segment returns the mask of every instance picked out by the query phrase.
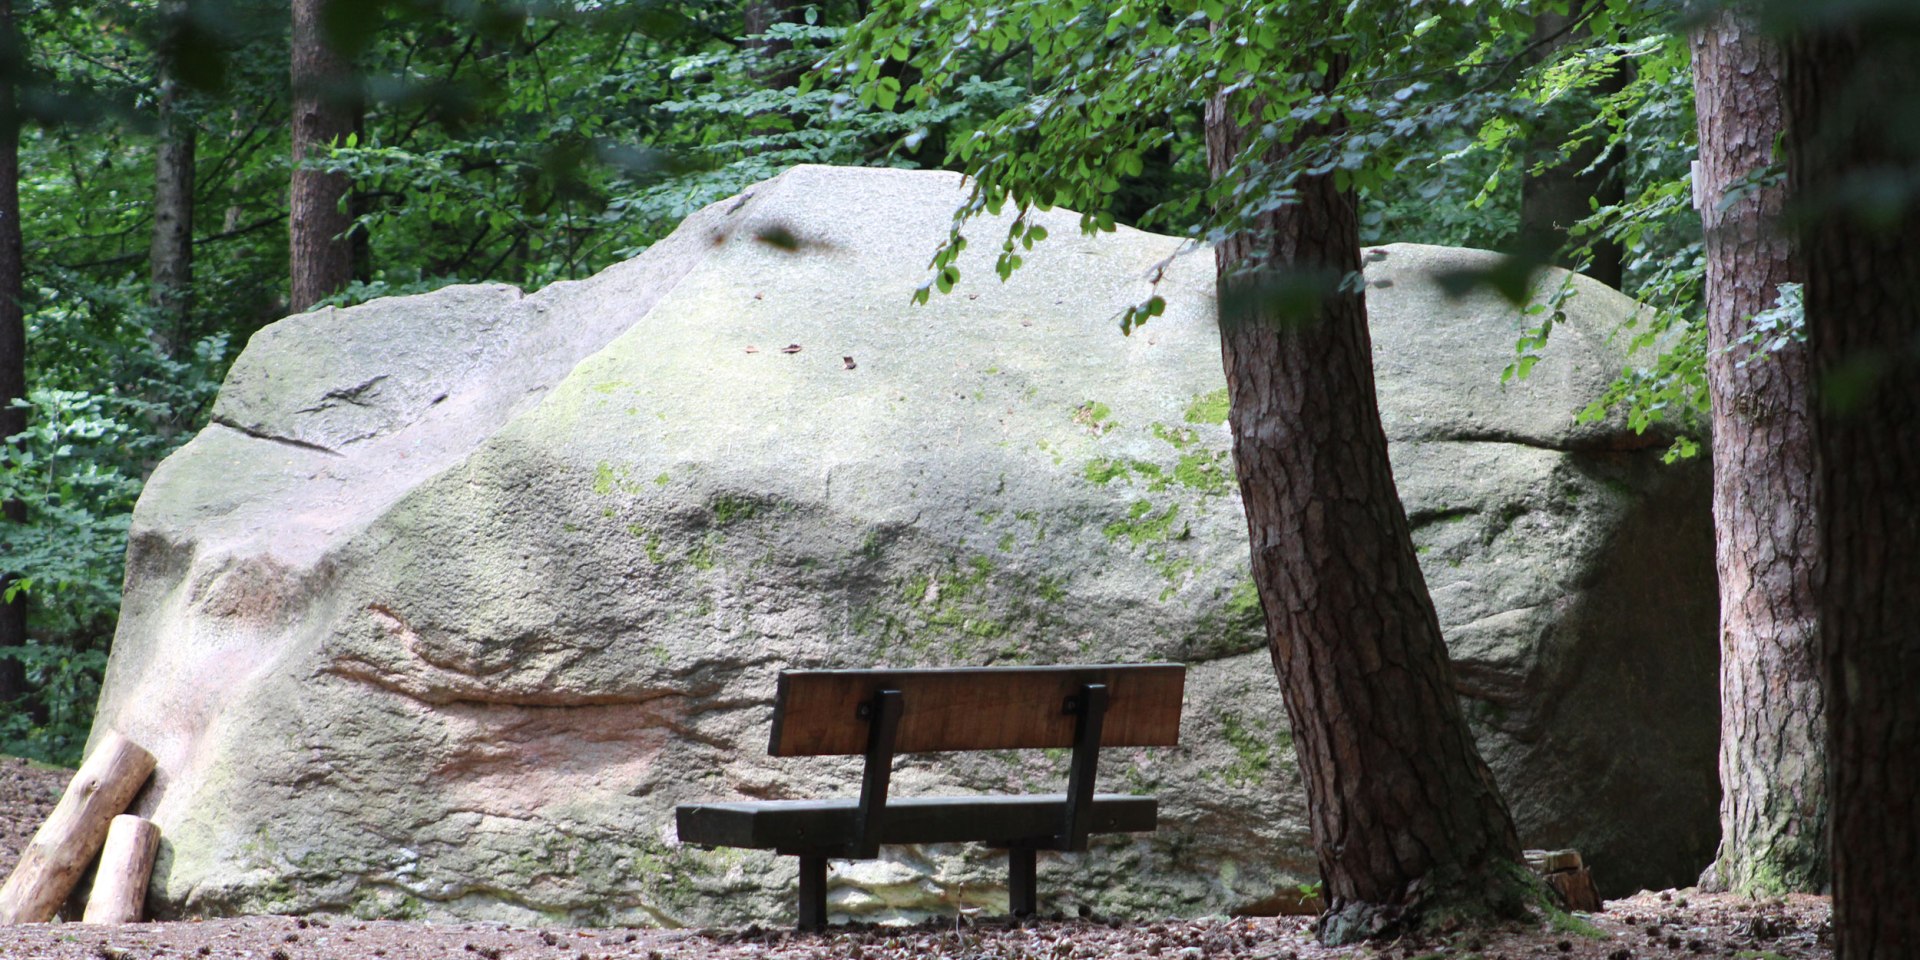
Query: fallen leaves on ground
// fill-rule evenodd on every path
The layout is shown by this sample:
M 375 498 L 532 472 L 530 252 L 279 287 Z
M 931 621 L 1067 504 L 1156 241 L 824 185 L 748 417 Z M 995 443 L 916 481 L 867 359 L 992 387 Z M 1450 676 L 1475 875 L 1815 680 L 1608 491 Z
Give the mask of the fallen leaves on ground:
M 1313 942 L 1310 918 L 1212 918 L 1185 920 L 1092 917 L 1012 923 L 995 918 L 940 919 L 909 926 L 839 925 L 822 934 L 799 934 L 788 930 L 684 931 L 645 929 L 528 928 L 495 924 L 364 921 L 343 917 L 243 917 L 110 926 L 70 923 L 0 926 L 0 960 L 504 960 L 1064 960 L 1137 957 L 1143 960 L 1477 960 L 1665 960 L 1669 958 L 1731 958 L 1735 960 L 1831 960 L 1830 903 L 1826 897 L 1799 895 L 1759 900 L 1681 890 L 1645 893 L 1608 903 L 1605 914 L 1575 915 L 1605 936 L 1595 938 L 1547 924 L 1438 939 L 1406 939 L 1357 947 L 1327 948 Z M 0 875 L 10 871 L 22 848 L 49 811 L 72 772 L 38 768 L 12 758 L 0 758 Z
M 247 917 L 105 927 L 70 923 L 0 927 L 0 958 L 28 960 L 137 960 L 208 957 L 224 960 L 745 960 L 1088 960 L 1112 957 L 1163 960 L 1434 960 L 1438 958 L 1616 960 L 1701 957 L 1746 960 L 1830 960 L 1826 898 L 1805 896 L 1757 901 L 1680 891 L 1612 901 L 1606 914 L 1583 916 L 1607 936 L 1598 938 L 1557 930 L 1551 924 L 1435 939 L 1406 939 L 1358 947 L 1325 948 L 1312 941 L 1311 921 L 1305 918 L 1217 918 L 1193 920 L 1077 919 L 1010 924 L 999 920 L 935 920 L 911 926 L 839 926 L 819 935 L 777 930 L 709 931 L 531 928 L 492 924 L 365 921 L 336 917 Z

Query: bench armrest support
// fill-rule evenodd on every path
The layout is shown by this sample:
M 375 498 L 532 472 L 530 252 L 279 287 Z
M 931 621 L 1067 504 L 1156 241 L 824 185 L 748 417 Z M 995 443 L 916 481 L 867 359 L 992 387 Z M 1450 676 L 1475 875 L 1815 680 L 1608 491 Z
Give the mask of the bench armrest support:
M 1103 684 L 1084 684 L 1076 697 L 1070 698 L 1066 706 L 1068 712 L 1077 714 L 1076 731 L 1068 785 L 1064 828 L 1060 841 L 1062 850 L 1077 852 L 1086 851 L 1090 830 L 1097 763 L 1103 728 L 1103 720 L 1108 704 L 1108 688 Z
M 854 858 L 871 858 L 877 856 L 881 826 L 886 806 L 896 736 L 903 705 L 903 696 L 899 690 L 885 689 L 877 692 L 872 700 L 861 706 L 870 726 L 857 819 L 858 835 L 847 855 Z

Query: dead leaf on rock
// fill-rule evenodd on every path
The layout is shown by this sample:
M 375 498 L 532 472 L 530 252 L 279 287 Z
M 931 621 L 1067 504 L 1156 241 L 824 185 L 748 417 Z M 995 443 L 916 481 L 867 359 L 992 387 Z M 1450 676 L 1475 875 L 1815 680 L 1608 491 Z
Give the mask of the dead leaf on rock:
M 849 370 L 855 369 L 857 365 L 853 357 L 849 356 L 843 356 L 843 368 Z
M 780 349 L 780 352 L 784 354 L 795 354 L 802 351 L 802 347 L 797 344 L 790 344 Z
M 759 348 L 753 345 L 749 345 L 745 348 L 745 352 L 749 354 L 754 354 L 760 352 Z

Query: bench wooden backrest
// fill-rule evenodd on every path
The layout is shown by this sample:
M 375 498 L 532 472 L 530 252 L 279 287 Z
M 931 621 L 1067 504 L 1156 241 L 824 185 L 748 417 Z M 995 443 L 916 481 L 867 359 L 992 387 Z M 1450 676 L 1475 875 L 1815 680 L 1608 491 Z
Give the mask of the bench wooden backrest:
M 1073 747 L 1078 718 L 1065 706 L 1087 684 L 1105 685 L 1107 702 L 1099 739 L 1099 746 L 1169 746 L 1177 744 L 1185 668 L 1183 664 L 1127 664 L 1121 665 L 1003 667 L 903 670 L 825 670 L 789 671 L 779 674 L 769 753 L 776 756 L 858 755 L 869 752 L 870 723 L 863 710 L 882 689 L 900 691 L 901 711 L 891 753 Z

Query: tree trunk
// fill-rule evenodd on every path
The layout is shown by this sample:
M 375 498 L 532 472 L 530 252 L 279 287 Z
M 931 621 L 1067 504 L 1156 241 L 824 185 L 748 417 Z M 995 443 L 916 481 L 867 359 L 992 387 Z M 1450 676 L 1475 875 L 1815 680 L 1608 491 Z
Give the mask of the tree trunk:
M 26 396 L 24 310 L 24 248 L 20 223 L 17 92 L 9 81 L 0 76 L 0 442 L 27 429 L 26 410 L 13 406 L 13 401 Z M 0 647 L 22 646 L 26 639 L 26 598 L 18 597 L 8 603 L 3 596 L 21 572 L 0 567 Z M 17 63 L 26 63 L 24 41 L 16 23 L 12 0 L 0 0 L 0 53 Z M 0 656 L 0 702 L 15 700 L 27 692 L 23 664 L 16 659 Z M 0 523 L 25 523 L 25 504 L 11 499 L 0 505 Z
M 1563 102 L 1549 105 L 1541 122 L 1529 139 L 1525 167 L 1521 175 L 1519 242 L 1522 252 L 1571 268 L 1577 265 L 1559 255 L 1568 241 L 1570 228 L 1593 213 L 1592 202 L 1613 206 L 1624 200 L 1624 185 L 1618 173 L 1618 152 L 1602 161 L 1606 145 L 1602 131 L 1563 160 L 1557 159 L 1566 140 L 1591 115 L 1580 115 Z M 1544 59 L 1583 32 L 1572 26 L 1577 10 L 1573 14 L 1542 13 L 1534 19 L 1533 40 L 1545 46 L 1537 58 Z M 1584 266 L 1584 274 L 1617 289 L 1623 285 L 1623 250 L 1618 243 L 1596 239 L 1592 245 L 1592 261 Z M 1593 91 L 1597 97 L 1618 93 L 1628 83 L 1631 68 L 1624 64 Z M 1534 164 L 1553 159 L 1552 165 L 1534 174 Z
M 228 200 L 222 214 L 221 233 L 233 233 L 244 224 L 245 209 L 242 203 L 243 195 L 240 176 L 236 172 L 227 174 L 225 186 Z M 245 123 L 245 114 L 241 105 L 235 105 L 230 112 L 227 139 L 227 148 L 236 153 L 251 134 Z
M 1768 167 L 1785 122 L 1781 86 L 1782 53 L 1739 14 L 1724 9 L 1692 35 L 1699 141 L 1696 188 L 1706 233 L 1709 386 L 1713 419 L 1714 506 L 1721 613 L 1721 846 L 1702 886 L 1753 895 L 1820 891 L 1827 885 L 1824 704 L 1818 677 L 1817 616 L 1814 588 L 1817 547 L 1813 508 L 1813 448 L 1806 398 L 1808 372 L 1805 346 L 1795 341 L 1772 353 L 1739 343 L 1753 316 L 1775 305 L 1781 284 L 1801 281 L 1792 245 L 1780 221 L 1785 186 L 1750 187 L 1722 210 L 1727 191 Z
M 186 318 L 191 305 L 193 247 L 192 243 L 196 134 L 193 123 L 179 112 L 181 93 L 174 65 L 175 51 L 172 44 L 163 44 L 157 70 L 159 81 L 158 112 L 161 136 L 156 155 L 153 243 L 150 252 L 150 301 L 157 312 L 152 337 L 164 356 L 174 357 L 186 339 Z M 170 0 L 163 10 L 172 19 L 186 16 L 184 0 Z
M 327 46 L 319 18 L 327 0 L 292 0 L 292 172 L 290 198 L 290 255 L 291 269 L 290 310 L 300 311 L 346 287 L 353 277 L 354 257 L 352 241 L 346 234 L 353 220 L 345 201 L 351 183 L 346 175 L 306 168 L 305 161 L 346 140 L 357 128 L 358 106 L 353 91 L 354 80 L 345 60 Z
M 766 31 L 775 24 L 800 22 L 806 5 L 798 0 L 748 0 L 743 7 L 743 26 L 747 49 L 757 54 L 762 59 L 755 71 L 756 78 L 766 87 L 775 91 L 797 85 L 804 68 L 800 64 L 782 65 L 773 62 L 791 49 L 791 43 L 785 40 L 763 38 Z
M 1788 49 L 1790 188 L 1797 203 L 1809 205 L 1799 241 L 1807 275 L 1805 306 L 1813 374 L 1821 578 L 1818 587 L 1823 682 L 1826 692 L 1836 960 L 1887 960 L 1911 956 L 1920 939 L 1920 911 L 1912 908 L 1912 882 L 1920 863 L 1920 586 L 1920 214 L 1912 193 L 1876 191 L 1875 184 L 1899 183 L 1910 192 L 1920 162 L 1901 118 L 1920 106 L 1919 44 L 1882 24 L 1833 25 L 1795 37 Z
M 1320 937 L 1335 945 L 1419 924 L 1423 914 L 1442 905 L 1462 913 L 1519 911 L 1523 872 L 1515 827 L 1460 712 L 1448 656 L 1394 484 L 1378 411 L 1363 295 L 1338 281 L 1361 269 L 1354 195 L 1337 189 L 1331 175 L 1300 179 L 1299 199 L 1217 246 L 1223 347 L 1236 466 L 1249 526 L 1254 578 L 1266 616 L 1270 648 L 1294 735 L 1328 910 L 1321 920 Z M 1207 144 L 1214 177 L 1223 178 L 1248 137 L 1218 98 L 1207 107 Z M 1285 317 L 1257 298 L 1262 283 L 1317 282 L 1327 293 L 1311 317 Z M 1335 64 L 1329 88 L 1345 66 Z

